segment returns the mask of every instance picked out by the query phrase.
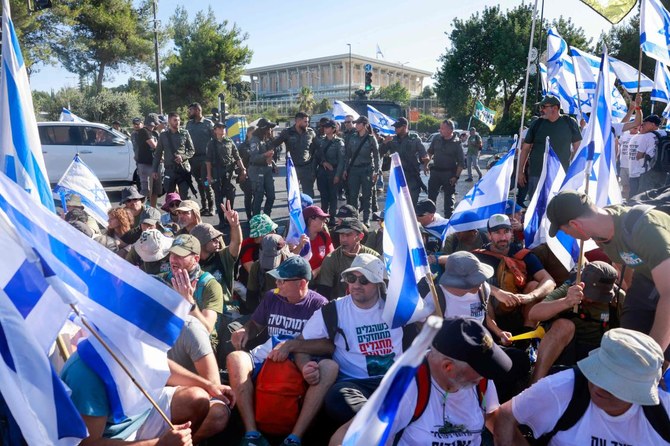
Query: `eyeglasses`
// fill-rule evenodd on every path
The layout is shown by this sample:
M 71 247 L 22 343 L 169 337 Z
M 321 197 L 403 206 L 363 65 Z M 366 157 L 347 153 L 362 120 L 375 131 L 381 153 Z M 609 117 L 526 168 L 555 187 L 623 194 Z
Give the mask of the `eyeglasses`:
M 367 285 L 371 283 L 365 276 L 361 275 L 362 276 L 357 276 L 356 274 L 352 273 L 348 273 L 344 275 L 344 279 L 347 283 L 352 284 L 356 283 L 356 281 L 358 281 L 360 285 Z
M 303 280 L 302 278 L 291 278 L 289 279 L 276 279 L 275 281 L 277 285 L 281 285 L 286 282 L 293 282 Z
M 351 124 L 354 122 L 352 121 L 344 121 L 345 124 Z
M 141 201 L 144 199 L 136 198 L 130 198 L 132 199 L 128 199 L 127 198 L 126 203 L 131 202 Z
M 175 207 L 179 207 L 181 203 L 180 201 L 173 201 L 173 202 L 169 204 L 170 209 L 171 208 Z

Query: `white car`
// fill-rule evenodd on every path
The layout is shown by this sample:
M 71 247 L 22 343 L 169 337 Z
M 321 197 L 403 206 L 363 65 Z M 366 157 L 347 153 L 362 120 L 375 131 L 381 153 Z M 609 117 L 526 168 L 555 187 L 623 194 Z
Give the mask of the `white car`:
M 42 151 L 50 183 L 57 183 L 77 153 L 87 166 L 91 169 L 101 182 L 129 183 L 135 182 L 136 174 L 136 167 L 132 143 L 129 138 L 104 124 L 88 122 L 38 122 L 38 128 L 42 147 Z

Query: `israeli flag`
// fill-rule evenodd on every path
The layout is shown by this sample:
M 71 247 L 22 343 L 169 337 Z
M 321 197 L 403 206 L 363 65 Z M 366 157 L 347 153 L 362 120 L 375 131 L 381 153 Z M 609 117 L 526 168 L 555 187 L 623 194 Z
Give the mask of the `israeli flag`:
M 508 197 L 515 160 L 515 148 L 511 148 L 509 152 L 494 165 L 473 187 L 463 198 L 459 203 L 449 221 L 448 233 L 464 231 L 486 227 L 488 219 L 495 214 L 504 213 Z
M 555 28 L 551 27 L 548 32 L 547 45 L 547 75 L 548 83 L 547 94 L 555 96 L 560 100 L 563 111 L 570 114 L 581 114 L 578 105 L 578 98 L 576 86 L 575 69 L 572 61 L 569 55 L 568 45 Z
M 48 359 L 48 354 L 70 310 L 66 304 L 48 282 L 41 267 L 39 259 L 32 251 L 25 251 L 4 214 L 0 216 L 0 249 L 4 256 L 3 266 L 0 270 L 0 390 L 29 445 L 76 445 L 89 434 L 77 410 L 73 405 L 63 384 L 54 372 Z
M 105 227 L 108 225 L 108 217 L 107 213 L 112 207 L 107 195 L 99 180 L 93 172 L 81 159 L 77 154 L 55 187 L 54 193 L 64 197 L 74 194 L 81 196 L 82 204 L 87 212 L 94 217 L 96 221 Z
M 432 309 L 428 310 L 420 294 L 417 286 L 420 280 L 430 273 L 427 256 L 420 233 L 416 216 L 398 152 L 391 155 L 391 166 L 385 210 L 383 241 L 384 258 L 389 278 L 387 295 L 382 318 L 392 328 L 397 328 L 421 319 L 428 315 Z
M 343 122 L 348 114 L 349 115 L 353 116 L 353 120 L 358 119 L 359 115 L 355 110 L 342 101 L 338 100 L 334 100 L 333 105 L 332 115 L 334 120 L 338 122 Z
M 73 113 L 68 109 L 64 107 L 63 106 L 59 119 L 60 122 L 89 122 L 81 118 Z
M 153 397 L 157 397 L 169 375 L 166 352 L 177 339 L 190 306 L 178 293 L 145 274 L 138 274 L 136 268 L 117 255 L 78 231 L 54 214 L 41 207 L 31 206 L 24 191 L 4 175 L 0 173 L 0 210 L 4 212 L 22 240 L 33 248 L 53 273 L 54 279 L 63 283 L 60 289 L 66 290 L 85 316 L 111 344 L 118 354 L 138 369 L 135 378 Z M 117 364 L 106 363 L 109 374 L 103 376 L 115 420 L 125 415 L 137 415 L 151 408 L 142 394 L 120 373 Z
M 640 92 L 650 92 L 652 89 L 654 84 L 651 79 L 642 73 L 641 75 L 638 70 L 630 65 L 611 56 L 609 56 L 610 69 L 616 76 L 619 80 L 622 86 L 628 93 L 633 94 L 638 92 L 638 76 L 640 76 L 639 89 Z
M 410 386 L 434 338 L 442 326 L 442 319 L 435 316 L 430 316 L 408 350 L 399 357 L 384 376 L 379 386 L 367 402 L 356 415 L 347 431 L 342 444 L 344 446 L 379 446 L 386 445 L 392 433 L 392 429 L 398 409 L 407 390 Z
M 543 169 L 535 193 L 532 198 L 527 209 L 524 220 L 524 229 L 525 247 L 531 249 L 547 241 L 549 229 L 549 222 L 546 216 L 546 211 L 548 204 L 551 200 L 559 191 L 565 177 L 565 172 L 561 164 L 559 159 L 553 150 L 550 144 L 549 138 L 546 140 Z
M 545 64 L 543 63 L 539 63 L 539 68 L 540 76 L 542 91 L 542 95 L 545 96 L 547 95 L 547 87 L 548 83 L 547 78 L 547 68 Z
M 53 212 L 56 211 L 50 188 L 49 179 L 45 168 L 27 73 L 18 40 L 11 17 L 9 0 L 2 0 L 3 9 L 2 18 L 2 71 L 0 75 L 0 171 L 29 193 L 31 201 L 41 203 Z
M 296 171 L 290 154 L 286 154 L 286 172 L 287 196 L 289 216 L 289 223 L 288 232 L 285 240 L 292 245 L 298 245 L 302 235 L 307 233 L 307 227 L 303 217 L 302 203 L 300 189 Z M 299 255 L 308 260 L 312 257 L 310 241 L 307 241 L 301 250 Z
M 655 70 L 654 88 L 651 92 L 651 100 L 653 101 L 669 103 L 670 101 L 670 74 L 666 65 L 662 62 L 657 60 Z
M 396 121 L 386 115 L 382 113 L 372 106 L 368 104 L 367 107 L 368 120 L 372 128 L 378 131 L 380 135 L 384 136 L 391 135 L 395 135 L 395 129 L 393 125 Z
M 660 61 L 667 65 L 670 65 L 670 15 L 659 0 L 641 0 L 640 21 L 640 45 L 642 50 L 650 57 Z
M 601 207 L 622 202 L 621 191 L 616 177 L 615 164 L 616 159 L 613 133 L 611 129 L 611 96 L 608 89 L 610 72 L 606 48 L 601 64 L 596 93 L 594 100 L 594 111 L 584 133 L 585 136 L 566 174 L 561 190 L 585 191 L 586 181 L 589 181 L 589 195 L 593 200 L 595 204 Z M 576 240 L 559 230 L 557 237 L 548 239 L 548 244 L 551 250 L 569 271 L 577 261 L 579 250 Z

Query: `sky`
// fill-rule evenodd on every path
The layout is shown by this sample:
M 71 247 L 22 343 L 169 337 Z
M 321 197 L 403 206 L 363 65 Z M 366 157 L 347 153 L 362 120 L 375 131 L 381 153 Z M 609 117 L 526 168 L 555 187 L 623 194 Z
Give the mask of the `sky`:
M 255 52 L 249 67 L 257 67 L 319 57 L 348 53 L 348 43 L 352 48 L 352 53 L 375 58 L 376 46 L 380 47 L 386 61 L 435 72 L 439 66 L 439 58 L 449 44 L 448 36 L 455 18 L 465 19 L 488 6 L 500 4 L 503 9 L 513 8 L 524 2 L 520 0 L 510 0 L 499 2 L 480 0 L 415 0 L 411 2 L 393 2 L 377 0 L 344 0 L 334 3 L 319 1 L 292 0 L 287 2 L 264 0 L 251 0 L 246 2 L 218 0 L 158 0 L 158 18 L 165 25 L 178 6 L 185 7 L 191 19 L 198 11 L 212 7 L 217 18 L 235 24 L 249 36 L 245 43 Z M 582 27 L 595 42 L 602 31 L 608 31 L 611 25 L 579 0 L 545 0 L 544 17 L 549 20 L 562 16 L 571 18 L 576 25 Z M 32 90 L 51 91 L 65 86 L 76 87 L 78 77 L 58 65 L 54 67 L 43 67 L 31 77 Z M 116 71 L 104 85 L 110 87 L 125 83 L 132 73 Z M 539 10 L 543 0 L 538 0 Z

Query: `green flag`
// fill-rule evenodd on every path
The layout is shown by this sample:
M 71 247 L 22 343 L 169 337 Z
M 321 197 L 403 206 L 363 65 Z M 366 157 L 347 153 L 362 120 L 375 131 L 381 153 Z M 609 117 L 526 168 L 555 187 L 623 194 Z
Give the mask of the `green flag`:
M 636 4 L 637 0 L 580 0 L 594 10 L 612 24 L 617 24 L 629 13 Z
M 496 112 L 486 107 L 478 100 L 475 105 L 474 117 L 483 123 L 492 131 L 495 127 L 494 121 Z

